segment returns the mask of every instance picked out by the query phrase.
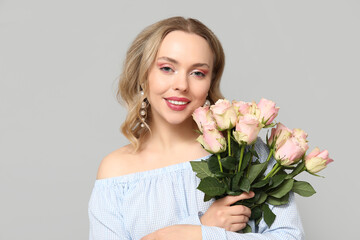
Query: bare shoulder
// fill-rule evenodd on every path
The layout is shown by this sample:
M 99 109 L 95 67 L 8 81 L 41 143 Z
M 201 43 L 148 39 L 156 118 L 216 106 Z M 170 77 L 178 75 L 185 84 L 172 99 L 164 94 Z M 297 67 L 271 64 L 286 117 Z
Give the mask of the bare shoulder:
M 98 179 L 102 179 L 120 176 L 128 173 L 131 165 L 129 163 L 133 162 L 134 156 L 131 151 L 131 146 L 130 144 L 122 147 L 110 153 L 103 158 L 98 169 L 97 178 Z

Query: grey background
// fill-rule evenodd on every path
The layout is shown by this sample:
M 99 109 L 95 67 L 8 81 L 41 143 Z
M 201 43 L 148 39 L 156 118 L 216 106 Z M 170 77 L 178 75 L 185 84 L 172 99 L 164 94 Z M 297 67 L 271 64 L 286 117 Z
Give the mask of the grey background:
M 325 179 L 303 174 L 300 179 L 311 181 L 318 193 L 310 198 L 296 198 L 308 239 L 338 239 L 346 234 L 354 239 L 360 212 L 357 202 L 359 186 L 357 173 L 359 168 L 358 145 L 358 123 L 360 115 L 358 111 L 358 90 L 360 55 L 359 13 L 360 5 L 357 0 L 268 1 L 194 1 L 113 1 L 66 0 L 58 1 L 38 0 L 28 1 L 0 0 L 0 239 L 88 239 L 87 205 L 101 159 L 107 154 L 125 144 L 127 140 L 118 132 L 126 110 L 116 102 L 114 91 L 126 50 L 133 39 L 144 27 L 161 19 L 177 15 L 197 18 L 210 27 L 220 39 L 226 52 L 227 61 L 221 87 L 223 94 L 229 99 L 257 101 L 262 97 L 274 100 L 281 108 L 277 119 L 291 128 L 301 128 L 308 132 L 310 149 L 316 146 L 327 148 L 335 162 L 321 173 Z

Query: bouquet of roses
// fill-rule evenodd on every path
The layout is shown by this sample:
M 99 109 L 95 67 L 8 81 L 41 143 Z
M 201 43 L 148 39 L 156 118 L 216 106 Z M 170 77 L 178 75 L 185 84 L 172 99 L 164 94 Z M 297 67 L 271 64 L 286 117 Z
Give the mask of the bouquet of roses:
M 200 107 L 192 114 L 201 134 L 197 140 L 202 145 L 204 149 L 213 154 L 208 159 L 199 161 L 192 161 L 191 165 L 193 170 L 201 180 L 198 189 L 205 193 L 203 201 L 208 201 L 213 198 L 219 199 L 227 195 L 239 195 L 244 192 L 252 191 L 256 194 L 253 198 L 239 201 L 235 204 L 245 205 L 251 209 L 251 215 L 250 219 L 254 220 L 256 225 L 263 219 L 270 228 L 276 217 L 268 205 L 282 205 L 288 203 L 290 190 L 304 197 L 312 196 L 316 192 L 309 183 L 304 181 L 298 181 L 294 179 L 298 174 L 305 171 L 319 177 L 316 173 L 323 169 L 333 160 L 329 158 L 327 150 L 320 151 L 318 147 L 306 155 L 308 148 L 307 133 L 300 129 L 289 129 L 281 123 L 274 124 L 274 120 L 279 110 L 272 101 L 262 98 L 258 104 L 251 102 L 234 101 L 230 103 L 227 99 L 221 99 L 211 106 Z M 266 136 L 266 142 L 269 152 L 265 162 L 259 162 L 260 158 L 254 147 L 259 133 L 262 128 L 267 128 L 271 129 L 270 137 Z M 242 232 L 251 232 L 251 228 L 248 224 Z M 276 164 L 269 164 L 272 157 L 276 160 Z M 271 170 L 266 171 L 269 167 Z

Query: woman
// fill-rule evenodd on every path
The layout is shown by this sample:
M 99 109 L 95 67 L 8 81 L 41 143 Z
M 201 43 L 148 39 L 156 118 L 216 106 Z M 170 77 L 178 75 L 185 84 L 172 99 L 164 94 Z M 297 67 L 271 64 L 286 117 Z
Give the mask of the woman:
M 203 202 L 203 193 L 196 189 L 199 182 L 188 161 L 205 159 L 210 156 L 196 140 L 198 136 L 196 124 L 191 117 L 195 109 L 205 104 L 211 104 L 223 97 L 220 92 L 219 85 L 224 66 L 224 54 L 220 42 L 210 30 L 197 20 L 174 17 L 156 23 L 143 30 L 136 38 L 128 51 L 119 84 L 118 97 L 126 102 L 129 111 L 122 128 L 123 133 L 131 143 L 111 153 L 102 160 L 89 204 L 90 232 L 90 239 L 207 239 L 301 239 L 303 234 L 301 223 L 293 199 L 286 205 L 272 209 L 277 217 L 271 228 L 262 221 L 257 229 L 252 225 L 255 233 L 245 234 L 238 233 L 248 223 L 251 212 L 247 207 L 232 204 L 239 200 L 253 197 L 253 193 L 245 193 L 238 196 L 229 196 L 215 201 Z M 266 148 L 260 139 L 256 145 L 258 153 L 267 157 Z

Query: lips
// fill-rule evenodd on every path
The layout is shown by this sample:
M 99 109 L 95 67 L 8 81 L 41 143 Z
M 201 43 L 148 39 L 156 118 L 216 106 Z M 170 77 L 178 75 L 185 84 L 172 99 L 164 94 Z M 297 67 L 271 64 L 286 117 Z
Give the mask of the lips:
M 169 108 L 175 111 L 181 111 L 185 109 L 190 102 L 190 100 L 186 98 L 172 97 L 168 98 L 165 98 L 165 100 Z
M 164 98 L 167 100 L 179 101 L 184 102 L 190 102 L 190 100 L 186 98 L 172 97 L 168 97 L 170 98 Z

